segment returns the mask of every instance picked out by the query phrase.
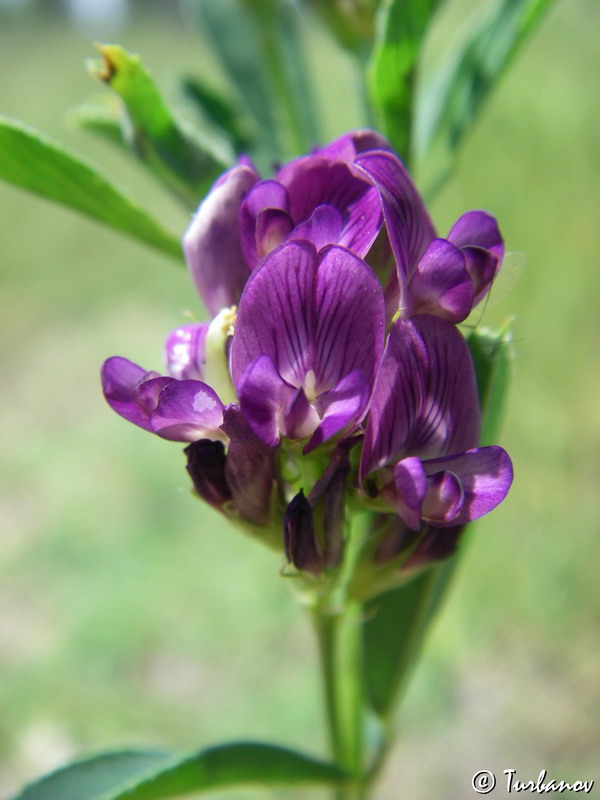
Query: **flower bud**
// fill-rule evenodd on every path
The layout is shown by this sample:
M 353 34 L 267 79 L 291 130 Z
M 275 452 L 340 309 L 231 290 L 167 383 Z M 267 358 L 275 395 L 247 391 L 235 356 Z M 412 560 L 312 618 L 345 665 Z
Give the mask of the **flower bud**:
M 187 470 L 193 482 L 195 490 L 201 498 L 217 509 L 222 510 L 225 503 L 231 500 L 232 495 L 225 476 L 226 457 L 223 442 L 206 439 L 202 439 L 189 445 L 184 451 L 188 459 Z
M 284 544 L 286 556 L 294 565 L 297 569 L 319 575 L 324 565 L 324 559 L 315 532 L 312 508 L 301 490 L 288 505 L 284 519 Z

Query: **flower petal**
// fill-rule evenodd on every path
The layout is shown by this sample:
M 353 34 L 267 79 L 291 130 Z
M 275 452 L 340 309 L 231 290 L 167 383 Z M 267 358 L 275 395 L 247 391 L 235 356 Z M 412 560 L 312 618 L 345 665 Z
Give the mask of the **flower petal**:
M 286 383 L 296 388 L 304 387 L 313 398 L 331 389 L 355 369 L 362 369 L 371 385 L 380 359 L 383 336 L 383 300 L 381 287 L 369 267 L 349 251 L 336 247 L 324 248 L 317 258 L 314 246 L 306 240 L 288 242 L 268 256 L 261 267 L 253 273 L 240 303 L 231 353 L 232 375 L 239 395 L 239 383 L 246 368 L 262 355 L 269 355 L 276 371 Z
M 138 385 L 148 373 L 143 368 L 127 359 L 116 356 L 106 360 L 101 369 L 101 379 L 104 395 L 108 403 L 115 412 L 129 421 L 148 431 L 153 431 L 148 416 L 135 399 L 135 390 Z
M 249 274 L 249 268 L 244 258 L 240 241 L 239 212 L 243 200 L 259 177 L 253 168 L 239 164 L 226 172 L 215 184 L 206 198 L 200 205 L 183 238 L 183 247 L 188 267 L 203 301 L 211 316 L 216 315 L 221 308 L 236 305 Z
M 500 267 L 500 262 L 494 253 L 481 247 L 471 246 L 466 246 L 461 248 L 466 260 L 466 265 L 474 287 L 474 295 L 473 306 L 475 306 L 480 302 L 490 289 L 493 281 Z
M 260 261 L 260 257 L 257 247 L 257 221 L 261 212 L 270 209 L 275 209 L 290 215 L 290 205 L 287 190 L 276 180 L 264 180 L 257 183 L 248 194 L 240 208 L 239 219 L 241 239 L 241 245 L 247 265 L 252 271 Z
M 191 380 L 174 381 L 164 388 L 159 396 L 157 405 L 150 418 L 152 430 L 162 437 L 170 440 L 191 442 L 200 439 L 221 439 L 222 435 L 219 429 L 223 421 L 223 405 L 216 393 L 207 385 L 199 381 Z
M 367 129 L 363 129 L 350 132 L 342 136 L 325 146 L 314 151 L 312 155 L 318 155 L 333 161 L 353 161 L 358 154 L 370 150 L 387 150 L 391 149 L 389 144 L 386 139 L 374 131 Z
M 456 246 L 444 239 L 434 239 L 426 251 L 409 283 L 409 291 L 412 307 L 409 314 L 433 314 L 457 323 L 465 319 L 471 311 L 474 298 L 473 283 L 466 266 L 465 256 Z
M 178 327 L 169 334 L 165 344 L 165 360 L 168 372 L 174 378 L 179 380 L 192 379 L 202 380 L 204 367 L 205 353 L 205 340 L 209 326 L 208 322 L 188 324 Z
M 282 243 L 293 230 L 293 222 L 288 213 L 280 209 L 269 208 L 264 210 L 260 211 L 256 219 L 255 236 L 255 249 L 256 255 L 259 260 L 269 253 Z M 252 256 L 254 259 L 254 250 Z
M 447 238 L 458 247 L 475 246 L 491 251 L 497 258 L 500 263 L 504 254 L 504 241 L 495 218 L 486 212 L 479 210 L 472 210 L 462 215 L 452 227 Z
M 317 400 L 316 404 L 322 419 L 304 450 L 305 454 L 310 452 L 321 443 L 342 432 L 346 435 L 356 429 L 366 412 L 371 390 L 371 385 L 362 370 L 355 370 L 344 378 L 331 390 L 321 395 Z
M 305 239 L 313 243 L 316 249 L 319 250 L 329 244 L 334 244 L 340 241 L 342 229 L 342 215 L 337 209 L 329 205 L 321 205 L 314 210 L 309 219 L 301 223 L 294 228 L 290 235 L 289 239 Z
M 427 476 L 433 475 L 441 470 L 452 472 L 460 482 L 464 493 L 464 503 L 461 511 L 452 521 L 452 526 L 461 525 L 479 518 L 493 509 L 504 499 L 511 485 L 513 476 L 512 464 L 509 455 L 499 446 L 488 446 L 469 450 L 463 453 L 425 461 L 423 465 Z M 441 524 L 431 519 L 430 524 L 434 526 Z
M 236 388 L 241 410 L 255 434 L 266 444 L 270 446 L 275 446 L 279 443 L 280 418 L 288 400 L 294 394 L 294 389 L 283 380 L 270 355 L 261 355 L 249 364 L 244 370 L 236 383 Z M 234 338 L 234 346 L 238 333 L 237 329 Z
M 383 150 L 364 153 L 356 159 L 354 169 L 363 173 L 371 180 L 379 192 L 387 230 L 398 268 L 398 274 L 401 287 L 405 285 L 435 234 L 435 230 L 421 198 L 406 169 L 395 154 Z
M 443 470 L 427 476 L 427 492 L 421 510 L 422 518 L 431 524 L 442 526 L 451 526 L 463 507 L 464 501 L 464 492 L 459 478 L 452 472 L 448 470 Z
M 394 481 L 393 488 L 389 487 L 383 490 L 382 494 L 393 506 L 408 528 L 415 531 L 420 530 L 422 513 L 421 508 L 427 492 L 427 481 L 421 460 L 416 457 L 408 457 L 398 462 L 394 467 L 393 473 Z
M 301 440 L 311 435 L 315 430 L 320 421 L 318 413 L 309 402 L 303 389 L 298 387 L 289 397 L 284 410 L 280 417 L 279 426 L 283 435 L 292 439 Z
M 479 440 L 480 416 L 475 375 L 469 351 L 461 334 L 451 323 L 438 317 L 423 314 L 407 321 L 397 320 L 392 326 L 372 397 L 362 453 L 360 473 L 362 483 L 368 473 L 407 456 L 417 455 L 421 458 L 432 458 L 463 451 L 475 446 Z
M 342 216 L 343 224 L 340 237 L 335 243 L 345 246 L 361 257 L 365 255 L 374 241 L 381 227 L 383 219 L 378 193 L 364 174 L 353 170 L 344 162 L 331 162 L 319 156 L 307 156 L 291 162 L 282 169 L 277 176 L 279 181 L 287 187 L 290 199 L 290 212 L 296 226 L 308 219 L 315 208 L 321 205 L 329 205 L 338 209 Z

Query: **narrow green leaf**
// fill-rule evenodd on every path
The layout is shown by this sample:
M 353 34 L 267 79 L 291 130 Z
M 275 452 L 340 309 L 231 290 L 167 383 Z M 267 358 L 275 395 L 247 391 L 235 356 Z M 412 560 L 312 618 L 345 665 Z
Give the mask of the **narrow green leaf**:
M 311 82 L 302 47 L 300 27 L 301 18 L 295 6 L 285 0 L 279 0 L 273 13 L 260 26 L 264 52 L 265 52 L 274 94 L 283 117 L 282 121 L 287 129 L 289 142 L 286 155 L 295 156 L 301 155 L 320 142 L 320 132 Z
M 500 332 L 478 327 L 472 330 L 466 338 L 474 362 L 482 417 L 482 428 L 481 445 L 495 444 L 498 436 L 507 397 L 513 352 L 511 335 L 508 322 Z
M 441 60 L 429 81 L 421 90 L 417 109 L 416 138 L 417 160 L 424 163 L 434 145 L 442 151 L 435 158 L 437 174 L 430 180 L 433 186 L 440 184 L 452 168 L 457 150 L 465 135 L 472 127 L 486 99 L 503 74 L 527 36 L 531 34 L 554 0 L 500 0 L 491 6 L 489 13 L 475 23 L 458 48 Z
M 369 85 L 371 100 L 380 117 L 384 132 L 397 152 L 408 162 L 411 155 L 411 133 L 415 76 L 417 63 L 426 31 L 440 0 L 383 0 L 377 18 L 376 38 L 371 60 L 369 76 Z
M 368 699 L 373 709 L 382 717 L 386 717 L 392 708 L 420 653 L 425 633 L 439 606 L 455 567 L 455 557 L 427 569 L 402 586 L 379 595 L 368 602 L 366 609 L 367 621 L 364 625 L 364 673 Z
M 175 258 L 182 259 L 180 242 L 147 213 L 140 208 L 91 166 L 44 137 L 39 133 L 18 122 L 0 117 L 0 179 L 62 204 L 144 242 Z
M 191 10 L 194 18 L 201 24 L 218 55 L 226 74 L 237 91 L 241 100 L 260 127 L 263 149 L 273 159 L 280 156 L 276 122 L 272 107 L 272 100 L 262 44 L 257 26 L 248 10 L 237 0 L 188 0 L 187 5 Z
M 104 754 L 86 759 L 64 767 L 28 785 L 14 800 L 95 800 L 138 776 L 143 776 L 165 764 L 173 761 L 173 754 L 155 751 L 124 751 Z
M 202 24 L 217 51 L 226 73 L 260 129 L 260 137 L 256 143 L 270 164 L 278 157 L 288 157 L 300 155 L 319 141 L 319 128 L 314 97 L 302 46 L 301 17 L 295 5 L 287 0 L 222 0 L 218 3 L 208 0 L 188 0 L 188 4 Z
M 106 794 L 101 800 L 158 800 L 191 793 L 199 793 L 221 787 L 249 784 L 264 786 L 308 784 L 337 785 L 345 779 L 343 773 L 335 766 L 309 758 L 291 750 L 271 745 L 255 743 L 234 743 L 206 749 L 163 768 L 159 768 L 155 773 L 116 792 Z
M 228 135 L 237 154 L 247 151 L 251 143 L 251 139 L 246 125 L 239 112 L 229 100 L 196 77 L 186 76 L 181 81 L 184 94 L 197 105 L 203 117 L 212 125 Z
M 203 142 L 177 120 L 163 99 L 153 79 L 140 60 L 139 56 L 129 53 L 118 45 L 100 45 L 99 49 L 103 59 L 103 66 L 89 64 L 91 73 L 111 87 L 122 99 L 130 125 L 132 146 L 137 154 L 173 192 L 194 208 L 218 175 L 227 167 L 225 154 L 220 158 Z
M 337 767 L 308 757 L 291 750 L 267 744 L 241 742 L 212 747 L 190 756 L 180 757 L 161 752 L 121 752 L 105 754 L 69 765 L 29 785 L 13 800 L 157 800 L 195 793 L 201 793 L 224 787 L 246 784 L 264 786 L 288 786 L 302 784 L 338 785 L 347 778 Z

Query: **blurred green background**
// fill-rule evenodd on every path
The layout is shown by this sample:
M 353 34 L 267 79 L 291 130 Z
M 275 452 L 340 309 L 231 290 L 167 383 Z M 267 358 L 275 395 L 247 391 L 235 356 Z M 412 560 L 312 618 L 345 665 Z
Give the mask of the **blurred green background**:
M 75 215 L 0 183 L 2 369 L 0 427 L 2 431 L 0 569 L 0 797 L 7 797 L 23 782 L 82 753 L 135 744 L 186 750 L 235 737 L 275 740 L 319 753 L 324 748 L 315 647 L 305 621 L 279 571 L 283 560 L 231 529 L 190 495 L 181 447 L 140 432 L 107 409 L 99 390 L 98 367 L 107 355 L 122 354 L 150 369 L 160 369 L 164 335 L 185 320 L 184 311 L 202 312 L 187 274 L 168 259 Z M 536 778 L 543 768 L 556 780 L 595 779 L 600 784 L 600 636 L 600 509 L 600 423 L 598 210 L 600 206 L 600 5 L 596 0 L 559 0 L 505 77 L 464 148 L 458 170 L 431 207 L 441 233 L 466 209 L 482 207 L 498 216 L 510 250 L 524 252 L 527 266 L 513 292 L 485 310 L 484 324 L 497 324 L 514 313 L 515 372 L 502 440 L 515 463 L 515 484 L 505 504 L 476 527 L 450 597 L 436 623 L 399 719 L 401 734 L 377 797 L 458 800 L 473 796 L 471 775 L 482 768 L 496 770 L 502 797 L 504 769 L 515 768 L 520 779 Z M 76 28 L 50 4 L 21 11 L 0 5 L 0 112 L 26 121 L 88 156 L 179 233 L 188 219 L 140 169 L 103 142 L 64 123 L 66 111 L 98 91 L 81 63 L 94 52 L 90 42 L 109 34 L 140 55 L 170 98 L 181 72 L 210 74 L 218 85 L 209 44 L 169 3 L 139 4 L 117 32 Z M 360 123 L 357 89 L 348 61 L 312 25 L 306 25 L 329 139 Z M 429 46 L 443 39 L 445 26 L 461 23 L 446 11 Z M 236 791 L 231 797 L 273 797 Z

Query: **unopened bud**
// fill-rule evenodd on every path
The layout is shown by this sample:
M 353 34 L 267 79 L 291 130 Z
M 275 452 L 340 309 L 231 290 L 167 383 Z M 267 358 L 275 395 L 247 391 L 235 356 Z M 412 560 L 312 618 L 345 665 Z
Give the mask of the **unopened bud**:
M 288 505 L 284 519 L 284 545 L 287 558 L 292 562 L 297 569 L 318 575 L 322 571 L 324 559 L 315 532 L 312 508 L 301 490 Z

